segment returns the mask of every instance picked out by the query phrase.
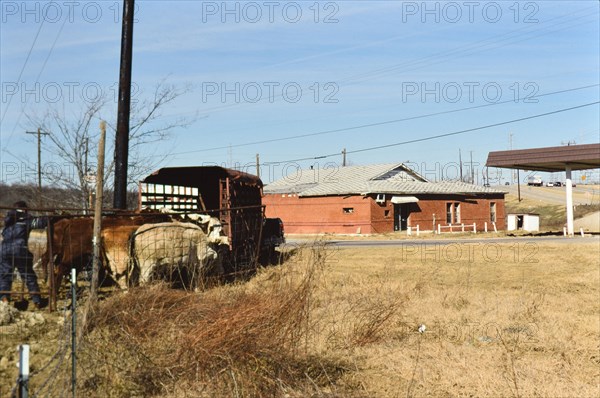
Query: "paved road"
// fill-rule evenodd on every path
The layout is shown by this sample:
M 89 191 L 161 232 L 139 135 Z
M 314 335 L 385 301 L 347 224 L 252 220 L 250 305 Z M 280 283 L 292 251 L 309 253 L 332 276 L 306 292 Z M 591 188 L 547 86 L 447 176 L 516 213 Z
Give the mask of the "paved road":
M 600 245 L 600 235 L 583 237 L 577 236 L 570 238 L 559 236 L 529 237 L 530 236 L 514 237 L 484 238 L 430 239 L 413 239 L 391 240 L 336 240 L 326 241 L 328 245 L 333 245 L 340 248 L 349 247 L 396 247 L 416 245 L 423 245 L 428 246 L 458 244 L 479 244 L 502 243 L 508 244 L 513 243 L 541 243 L 562 244 L 575 243 Z M 312 241 L 308 239 L 288 239 L 286 244 L 292 246 L 297 245 L 310 244 Z
M 521 197 L 527 199 L 545 202 L 551 204 L 565 205 L 566 201 L 566 187 L 532 187 L 534 186 L 521 185 Z M 600 190 L 596 187 L 576 186 L 578 187 L 573 188 L 573 199 L 575 205 L 582 204 L 600 203 Z M 501 190 L 506 191 L 515 196 L 518 194 L 518 189 L 516 185 L 511 185 L 509 186 L 504 186 L 492 187 Z

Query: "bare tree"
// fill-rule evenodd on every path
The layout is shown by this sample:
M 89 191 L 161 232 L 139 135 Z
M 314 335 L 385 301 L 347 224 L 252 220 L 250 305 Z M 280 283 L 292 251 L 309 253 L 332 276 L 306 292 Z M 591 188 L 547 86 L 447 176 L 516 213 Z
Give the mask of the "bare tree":
M 87 102 L 79 110 L 67 112 L 64 107 L 51 107 L 41 116 L 30 114 L 26 115 L 31 128 L 39 128 L 48 133 L 45 150 L 61 160 L 61 167 L 44 167 L 44 178 L 53 184 L 77 191 L 77 197 L 66 198 L 65 205 L 89 209 L 89 200 L 93 187 L 93 179 L 95 175 L 95 160 L 97 156 L 97 144 L 99 136 L 98 122 L 105 119 L 110 132 L 115 133 L 116 125 L 114 116 L 106 117 L 109 112 L 116 114 L 109 106 L 111 102 L 105 97 L 99 97 Z M 167 106 L 189 91 L 189 87 L 181 88 L 166 84 L 162 81 L 156 86 L 152 97 L 142 100 L 132 101 L 130 125 L 129 150 L 129 183 L 133 184 L 164 161 L 168 154 L 163 145 L 151 145 L 167 141 L 173 129 L 188 126 L 194 121 L 194 117 L 181 117 L 164 122 L 162 113 Z M 115 159 L 109 155 L 113 152 L 114 140 L 108 139 L 107 152 L 109 161 L 105 164 L 105 186 L 112 186 Z

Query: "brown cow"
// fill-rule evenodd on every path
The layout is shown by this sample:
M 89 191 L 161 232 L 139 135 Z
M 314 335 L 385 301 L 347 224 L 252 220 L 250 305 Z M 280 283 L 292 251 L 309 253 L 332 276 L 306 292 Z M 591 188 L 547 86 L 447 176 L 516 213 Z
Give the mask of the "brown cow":
M 79 273 L 88 266 L 93 254 L 93 217 L 77 217 L 75 218 L 64 218 L 54 222 L 52 226 L 52 252 L 54 257 L 55 273 L 55 286 L 57 290 L 65 275 L 74 267 Z M 104 216 L 102 222 L 102 234 L 106 238 L 105 244 L 112 255 L 113 260 L 117 258 L 114 254 L 117 247 L 126 249 L 128 243 L 128 238 L 122 234 L 116 234 L 112 232 L 124 227 L 129 227 L 134 230 L 145 223 L 161 222 L 170 220 L 169 215 L 159 214 L 153 214 L 149 216 Z M 42 257 L 43 264 L 48 264 L 48 250 Z M 104 259 L 110 261 L 110 257 L 103 255 Z
M 134 232 L 141 226 L 137 225 L 119 225 L 103 228 L 102 231 L 102 250 L 106 266 L 110 271 L 112 279 L 123 289 L 127 288 L 128 284 L 128 272 L 130 269 L 130 259 L 131 245 L 130 241 Z
M 54 275 L 55 281 L 54 286 L 57 291 L 64 276 L 68 273 L 71 268 L 75 268 L 79 272 L 89 263 L 93 250 L 93 219 L 89 217 L 78 217 L 76 218 L 65 218 L 52 223 L 52 232 L 51 247 L 54 258 Z M 42 258 L 43 264 L 48 264 L 48 249 Z

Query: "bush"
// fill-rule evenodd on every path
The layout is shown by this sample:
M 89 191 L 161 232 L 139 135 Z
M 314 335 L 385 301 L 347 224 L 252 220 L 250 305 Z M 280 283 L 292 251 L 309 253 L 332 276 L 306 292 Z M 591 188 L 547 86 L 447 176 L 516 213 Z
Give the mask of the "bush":
M 267 280 L 263 283 L 224 286 L 201 293 L 193 293 L 169 289 L 163 285 L 134 289 L 110 298 L 99 305 L 90 319 L 90 325 L 80 356 L 81 365 L 89 376 L 81 383 L 85 394 L 101 396 L 152 396 L 179 395 L 183 391 L 193 395 L 220 396 L 270 396 L 296 393 L 300 396 L 311 394 L 332 382 L 344 372 L 345 366 L 342 362 L 310 354 L 307 343 L 312 329 L 310 317 L 313 294 L 322 265 L 323 256 L 313 253 L 302 266 L 270 274 L 278 281 Z

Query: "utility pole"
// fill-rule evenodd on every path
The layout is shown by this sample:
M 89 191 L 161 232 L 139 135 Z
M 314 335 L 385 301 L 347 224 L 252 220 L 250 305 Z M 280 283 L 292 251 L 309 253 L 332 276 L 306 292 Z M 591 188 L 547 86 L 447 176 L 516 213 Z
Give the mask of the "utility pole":
M 471 178 L 471 184 L 474 184 L 474 177 L 473 160 L 472 155 L 473 151 L 470 151 L 470 167 L 471 175 L 470 180 Z
M 519 203 L 522 199 L 521 198 L 520 181 L 520 179 L 519 170 L 518 168 L 516 172 L 517 174 L 517 179 L 518 197 L 518 201 Z
M 511 183 L 514 183 L 515 179 L 517 180 L 517 185 L 519 181 L 519 179 L 518 172 L 511 172 Z M 512 150 L 513 148 L 513 133 L 511 132 L 509 132 L 509 150 Z
M 88 162 L 89 144 L 89 139 L 87 136 L 85 139 L 85 143 L 84 162 L 84 168 L 86 175 L 88 172 Z
M 41 132 L 41 128 L 38 128 L 36 132 L 32 132 L 26 131 L 26 134 L 37 134 L 37 138 L 38 172 L 38 206 L 39 208 L 43 207 L 42 200 L 42 190 L 41 167 L 41 135 L 50 135 L 46 132 Z
M 88 191 L 88 208 L 91 209 L 93 208 L 93 191 L 88 180 L 89 176 L 88 160 L 89 148 L 89 139 L 87 136 L 85 139 L 84 166 L 84 170 L 86 178 L 86 184 Z M 87 209 L 85 213 L 86 215 L 87 213 Z
M 256 154 L 256 174 L 259 179 L 260 179 L 260 161 L 259 154 Z
M 459 147 L 459 167 L 460 177 L 460 181 L 463 182 L 463 172 L 462 163 L 461 150 Z
M 346 148 L 343 148 L 342 153 L 343 157 L 342 162 L 342 167 L 345 167 L 346 165 L 346 152 L 347 154 Z
M 115 142 L 115 176 L 113 206 L 117 209 L 126 209 L 127 205 L 127 179 L 129 135 L 130 119 L 132 52 L 134 17 L 134 0 L 124 0 L 123 5 L 123 16 L 121 46 L 118 110 L 117 127 Z

